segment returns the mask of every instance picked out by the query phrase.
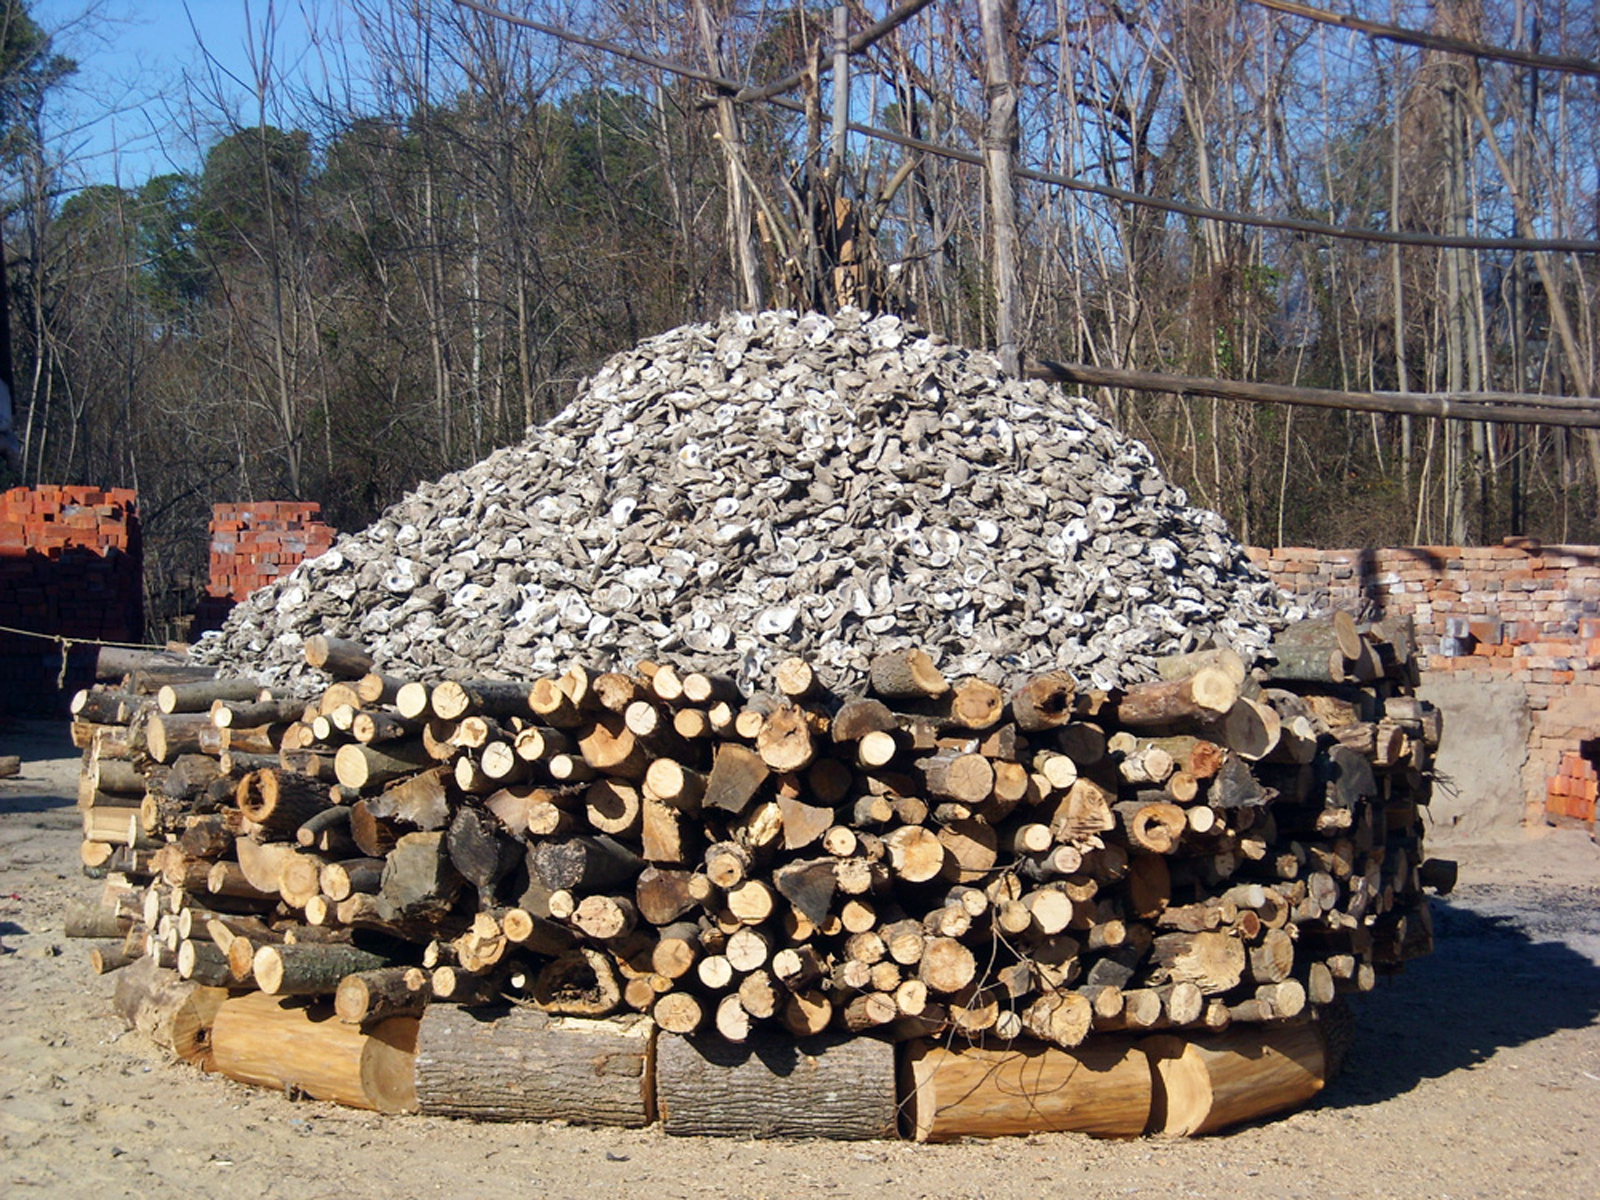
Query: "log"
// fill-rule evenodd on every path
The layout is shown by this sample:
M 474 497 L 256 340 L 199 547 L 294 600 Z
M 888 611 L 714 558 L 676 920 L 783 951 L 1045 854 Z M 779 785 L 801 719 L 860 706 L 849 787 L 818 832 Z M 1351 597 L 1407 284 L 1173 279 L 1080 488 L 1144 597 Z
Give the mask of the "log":
M 455 721 L 471 715 L 484 715 L 492 717 L 519 716 L 529 712 L 528 701 L 529 686 L 526 682 L 497 680 L 443 681 L 430 694 L 431 711 L 442 720 Z
M 390 1017 L 363 1029 L 337 1020 L 332 1004 L 317 1004 L 255 992 L 225 1000 L 218 1009 L 212 1029 L 212 1069 L 236 1081 L 358 1108 L 388 1113 L 416 1112 L 415 1066 L 418 1020 L 407 1016 Z
M 162 715 L 181 714 L 206 714 L 209 723 L 209 710 L 215 701 L 255 701 L 261 692 L 261 685 L 254 680 L 236 679 L 208 679 L 170 683 L 160 687 L 156 693 L 158 710 Z
M 1081 1132 L 1098 1136 L 1131 1137 L 1143 1133 L 1151 1111 L 1152 1085 L 1150 1065 L 1134 1041 L 1102 1036 L 1070 1050 L 1022 1039 L 1005 1049 L 947 1046 L 920 1039 L 906 1046 L 901 1073 L 906 1133 L 918 1142 L 941 1142 L 963 1137 L 991 1137 L 1046 1132 Z
M 323 944 L 264 945 L 255 952 L 252 964 L 255 983 L 267 994 L 287 996 L 332 996 L 345 975 L 393 965 L 384 957 L 342 942 Z
M 175 971 L 162 968 L 153 956 L 146 956 L 117 973 L 112 1002 L 114 1009 L 126 1024 L 186 1061 L 205 1064 L 210 1050 L 210 1033 L 219 1006 L 226 997 L 227 991 L 180 979 Z
M 714 1037 L 659 1035 L 656 1056 L 657 1103 L 665 1132 L 671 1135 L 864 1140 L 894 1136 L 897 1110 L 893 1046 L 875 1039 L 828 1036 L 798 1039 L 755 1032 L 743 1045 L 731 1045 Z
M 212 724 L 207 711 L 152 716 L 145 729 L 146 744 L 150 755 L 156 762 L 167 763 L 184 754 L 202 753 L 205 742 L 218 732 Z
M 445 834 L 438 832 L 420 832 L 403 835 L 388 854 L 379 895 L 380 909 L 391 919 L 435 918 L 451 909 L 463 881 L 452 865 L 445 849 Z
M 331 805 L 327 786 L 314 779 L 273 768 L 251 772 L 240 781 L 235 796 L 236 802 L 243 815 L 258 826 L 264 836 L 281 838 L 296 834 L 301 825 Z
M 637 1128 L 651 1123 L 655 1117 L 652 1074 L 653 1032 L 650 1020 L 637 1017 L 595 1020 L 560 1017 L 521 1007 L 464 1008 L 453 1005 L 433 1005 L 423 1014 L 417 1034 L 416 1092 L 419 1109 L 423 1114 L 497 1121 L 564 1120 L 579 1124 Z
M 392 781 L 415 774 L 420 770 L 431 766 L 435 762 L 419 740 L 374 744 L 346 743 L 338 748 L 334 761 L 335 776 L 342 786 L 358 791 L 365 788 L 376 788 Z
M 539 972 L 532 989 L 533 1000 L 545 1011 L 555 1015 L 589 1017 L 604 1017 L 616 1012 L 622 1005 L 621 989 L 610 957 L 602 951 L 588 947 L 577 947 L 556 957 Z
M 374 659 L 358 642 L 322 634 L 316 634 L 304 639 L 303 652 L 308 665 L 325 671 L 337 679 L 362 679 L 373 671 Z
M 1207 666 L 1186 679 L 1156 681 L 1130 686 L 1115 704 L 1113 720 L 1126 729 L 1143 729 L 1203 722 L 1226 714 L 1239 698 L 1239 685 L 1222 669 Z
M 1317 1022 L 1292 1025 L 1234 1025 L 1221 1034 L 1190 1039 L 1168 1034 L 1147 1038 L 1142 1045 L 1156 1077 L 1156 1092 L 1151 1112 L 1150 1130 L 1172 1136 L 1197 1136 L 1303 1105 L 1320 1092 L 1328 1076 L 1327 1044 Z
M 920 649 L 910 649 L 875 656 L 869 665 L 869 678 L 871 689 L 880 696 L 892 699 L 905 698 L 933 698 L 945 695 L 950 685 L 928 654 Z
M 1014 721 L 1023 732 L 1033 733 L 1066 725 L 1072 720 L 1074 713 L 1073 703 L 1076 693 L 1076 683 L 1066 672 L 1052 672 L 1030 679 L 1014 692 L 1010 700 Z
M 817 752 L 809 717 L 805 710 L 794 704 L 786 703 L 777 706 L 766 716 L 756 736 L 756 749 L 763 763 L 773 771 L 794 772 L 802 770 L 812 762 Z

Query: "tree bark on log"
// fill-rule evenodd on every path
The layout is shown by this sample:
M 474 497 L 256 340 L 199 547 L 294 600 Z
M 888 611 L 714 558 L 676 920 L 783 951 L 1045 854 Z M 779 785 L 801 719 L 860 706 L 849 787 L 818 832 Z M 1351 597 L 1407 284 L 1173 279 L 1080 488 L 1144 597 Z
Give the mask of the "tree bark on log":
M 653 1026 L 648 1019 L 633 1017 L 600 1021 L 558 1017 L 521 1007 L 463 1008 L 450 1004 L 430 1006 L 421 1019 L 417 1044 L 416 1089 L 419 1109 L 423 1114 L 497 1121 L 565 1120 L 579 1124 L 638 1128 L 654 1121 Z
M 710 1037 L 658 1036 L 656 1063 L 657 1102 L 665 1132 L 676 1135 L 862 1140 L 894 1136 L 897 1104 L 893 1046 L 875 1039 L 828 1037 L 801 1039 L 757 1033 L 738 1046 Z

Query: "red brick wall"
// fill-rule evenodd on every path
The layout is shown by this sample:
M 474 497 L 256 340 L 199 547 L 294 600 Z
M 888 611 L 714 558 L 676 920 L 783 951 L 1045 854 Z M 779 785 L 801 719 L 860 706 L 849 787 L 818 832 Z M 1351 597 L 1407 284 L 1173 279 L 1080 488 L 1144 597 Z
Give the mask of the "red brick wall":
M 35 489 L 15 488 L 0 494 L 0 625 L 84 641 L 142 642 L 143 638 L 142 546 L 134 491 L 83 487 L 43 487 Z M 92 681 L 94 650 L 89 646 L 69 653 L 64 688 L 56 688 L 62 665 L 62 646 L 57 642 L 0 632 L 0 710 L 21 715 L 45 715 L 60 708 L 75 689 Z
M 1572 816 L 1571 792 L 1583 792 L 1560 767 L 1566 755 L 1578 753 L 1578 743 L 1600 735 L 1600 546 L 1544 546 L 1521 538 L 1494 547 L 1413 547 L 1355 550 L 1278 549 L 1249 551 L 1252 558 L 1288 593 L 1312 603 L 1360 613 L 1376 610 L 1414 616 L 1425 677 L 1450 675 L 1465 681 L 1513 680 L 1526 690 L 1532 729 L 1526 773 L 1530 815 Z M 1594 822 L 1591 788 L 1586 819 Z

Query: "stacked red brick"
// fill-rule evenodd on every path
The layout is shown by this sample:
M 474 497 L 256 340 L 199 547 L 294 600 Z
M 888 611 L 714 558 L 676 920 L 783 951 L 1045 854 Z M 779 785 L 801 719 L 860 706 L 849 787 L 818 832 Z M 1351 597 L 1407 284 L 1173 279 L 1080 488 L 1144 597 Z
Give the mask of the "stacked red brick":
M 130 489 L 104 489 L 89 487 L 16 488 L 0 494 L 0 625 L 51 636 L 44 638 L 0 631 L 0 710 L 40 716 L 62 702 L 56 685 L 62 666 L 62 638 L 74 641 L 141 642 L 143 630 L 142 547 L 134 492 Z M 92 649 L 86 646 L 69 656 L 65 696 L 92 679 Z
M 209 596 L 237 601 L 293 570 L 303 560 L 317 557 L 330 548 L 337 531 L 320 520 L 320 505 L 314 502 L 269 502 L 214 505 L 211 527 Z
M 1514 682 L 1526 691 L 1530 728 L 1524 780 L 1528 822 L 1538 822 L 1559 815 L 1547 805 L 1547 780 L 1562 773 L 1559 765 L 1585 739 L 1600 735 L 1600 547 L 1543 545 L 1531 539 L 1507 539 L 1502 545 L 1477 547 L 1426 546 L 1331 550 L 1295 547 L 1249 550 L 1250 557 L 1285 591 L 1312 604 L 1354 611 L 1370 611 L 1414 618 L 1423 679 L 1453 677 L 1464 683 Z
M 1596 801 L 1600 791 L 1600 775 L 1594 762 L 1581 753 L 1570 751 L 1561 755 L 1557 773 L 1547 779 L 1546 813 L 1557 822 L 1562 824 L 1574 822 L 1593 826 L 1596 816 Z

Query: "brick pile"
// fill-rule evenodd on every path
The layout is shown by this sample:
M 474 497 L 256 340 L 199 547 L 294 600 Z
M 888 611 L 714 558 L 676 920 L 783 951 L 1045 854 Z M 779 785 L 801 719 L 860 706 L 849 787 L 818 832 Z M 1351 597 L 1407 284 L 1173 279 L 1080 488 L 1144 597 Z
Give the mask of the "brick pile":
M 1591 759 L 1581 752 L 1567 750 L 1560 757 L 1557 773 L 1547 778 L 1546 812 L 1555 823 L 1593 825 L 1596 817 L 1596 801 L 1600 791 L 1600 773 Z
M 1314 606 L 1328 605 L 1358 613 L 1410 614 L 1415 620 L 1423 676 L 1481 682 L 1508 681 L 1520 684 L 1527 694 L 1531 726 L 1525 775 L 1529 820 L 1569 816 L 1569 794 L 1556 801 L 1547 781 L 1567 777 L 1562 765 L 1567 755 L 1578 754 L 1579 741 L 1600 735 L 1600 547 L 1552 545 L 1520 538 L 1487 547 L 1414 547 L 1344 550 L 1293 548 L 1249 551 L 1251 559 L 1288 593 Z M 1594 809 L 1591 799 L 1584 822 L 1593 825 Z
M 143 640 L 142 542 L 133 490 L 49 486 L 32 489 L 19 487 L 0 494 L 0 625 L 74 640 L 130 642 Z M 57 689 L 63 651 L 60 642 L 0 632 L 0 710 L 19 715 L 44 715 L 63 706 L 65 697 L 92 680 L 94 650 L 87 645 L 69 653 L 64 690 Z
M 215 504 L 210 529 L 210 565 L 208 595 L 238 601 L 292 571 L 302 560 L 318 557 L 331 547 L 337 531 L 320 520 L 320 505 L 314 502 L 271 501 L 261 503 Z

